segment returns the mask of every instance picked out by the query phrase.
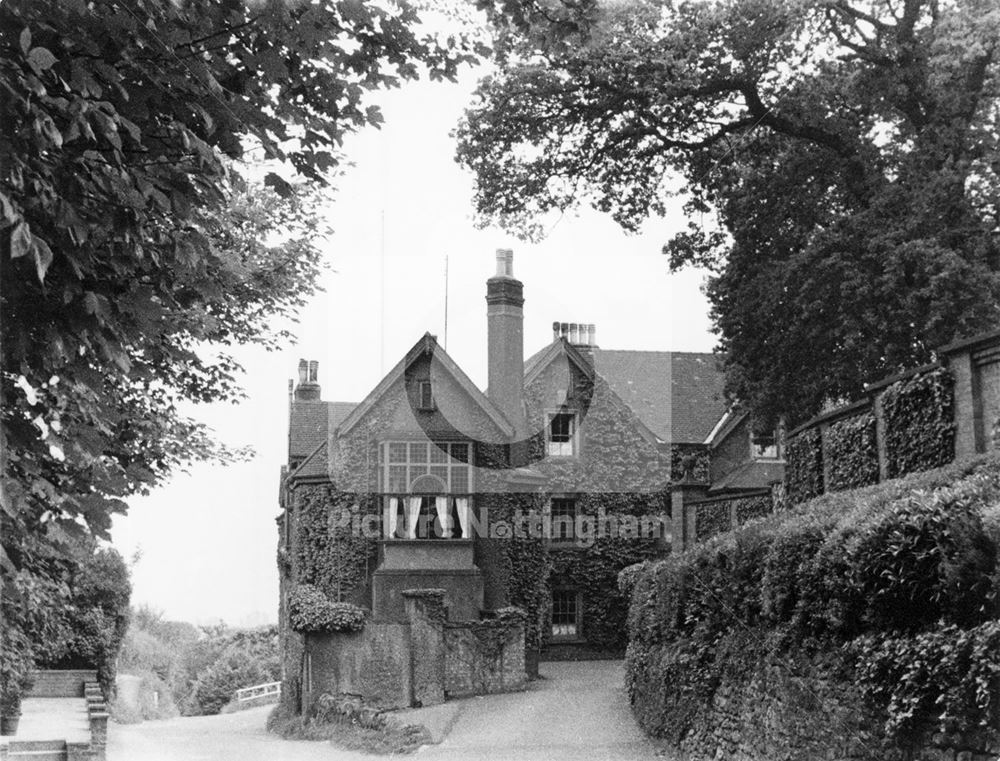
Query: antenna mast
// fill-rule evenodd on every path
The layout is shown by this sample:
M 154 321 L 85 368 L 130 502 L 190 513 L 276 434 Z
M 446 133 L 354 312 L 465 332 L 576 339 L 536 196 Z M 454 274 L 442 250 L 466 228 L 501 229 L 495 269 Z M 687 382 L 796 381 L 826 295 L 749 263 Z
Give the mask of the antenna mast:
M 448 256 L 446 253 L 445 262 L 445 288 L 444 311 L 444 347 L 447 351 L 448 327 L 448 311 L 449 289 L 449 263 Z

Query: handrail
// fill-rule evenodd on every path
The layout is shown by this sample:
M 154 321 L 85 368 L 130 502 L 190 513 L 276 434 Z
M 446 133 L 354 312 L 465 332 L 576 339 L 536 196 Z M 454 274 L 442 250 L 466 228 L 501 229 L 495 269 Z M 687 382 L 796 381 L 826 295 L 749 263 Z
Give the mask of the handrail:
M 262 697 L 280 696 L 281 690 L 281 682 L 270 682 L 243 688 L 236 690 L 236 699 L 238 703 L 245 702 Z

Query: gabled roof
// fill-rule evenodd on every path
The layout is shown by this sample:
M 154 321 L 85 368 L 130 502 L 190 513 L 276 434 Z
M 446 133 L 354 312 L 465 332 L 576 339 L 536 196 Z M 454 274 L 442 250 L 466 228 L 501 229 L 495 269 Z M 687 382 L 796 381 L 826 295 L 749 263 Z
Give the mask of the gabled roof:
M 783 481 L 785 465 L 783 461 L 762 461 L 752 460 L 742 464 L 711 485 L 709 489 L 711 493 L 736 490 L 762 489 L 769 488 L 774 482 Z
M 304 457 L 310 454 L 322 443 L 326 442 L 329 431 L 340 425 L 358 404 L 353 402 L 327 402 L 316 400 L 293 400 L 290 407 L 289 436 L 289 458 Z
M 354 408 L 338 427 L 341 435 L 345 434 L 351 430 L 391 387 L 394 383 L 403 378 L 406 369 L 424 354 L 431 354 L 439 364 L 463 390 L 483 411 L 506 436 L 514 436 L 514 428 L 500 410 L 468 377 L 440 345 L 432 334 L 426 332 L 361 403 Z
M 325 441 L 314 449 L 304 460 L 289 476 L 297 478 L 304 477 L 329 477 L 329 442 Z
M 723 357 L 710 353 L 589 349 L 579 351 L 560 338 L 533 355 L 525 362 L 525 384 L 529 382 L 564 349 L 579 357 L 592 356 L 592 368 L 631 409 L 645 426 L 660 440 L 675 443 L 703 444 L 729 408 L 724 397 L 724 376 L 721 365 Z

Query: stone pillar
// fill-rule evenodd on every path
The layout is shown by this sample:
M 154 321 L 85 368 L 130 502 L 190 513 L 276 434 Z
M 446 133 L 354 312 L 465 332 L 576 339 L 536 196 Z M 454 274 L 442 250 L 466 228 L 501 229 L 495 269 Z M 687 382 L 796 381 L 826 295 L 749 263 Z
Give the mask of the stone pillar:
M 66 757 L 68 761 L 92 761 L 96 758 L 96 754 L 89 743 L 67 742 L 66 746 L 67 752 Z
M 91 708 L 89 715 L 89 720 L 91 736 L 91 742 L 92 758 L 96 761 L 104 761 L 106 754 L 108 713 L 102 710 L 94 710 Z
M 671 539 L 672 551 L 683 551 L 687 546 L 685 534 L 685 519 L 683 493 L 680 489 L 675 487 L 671 492 L 671 514 L 672 534 Z
M 966 457 L 979 451 L 977 444 L 977 422 L 975 394 L 975 375 L 971 351 L 965 351 L 948 356 L 948 367 L 954 379 L 954 418 L 956 426 L 955 449 L 956 458 Z
M 445 664 L 444 624 L 447 616 L 444 603 L 445 589 L 412 589 L 402 591 L 406 616 L 410 625 L 410 648 L 412 679 L 412 705 L 417 706 L 428 706 L 444 702 Z

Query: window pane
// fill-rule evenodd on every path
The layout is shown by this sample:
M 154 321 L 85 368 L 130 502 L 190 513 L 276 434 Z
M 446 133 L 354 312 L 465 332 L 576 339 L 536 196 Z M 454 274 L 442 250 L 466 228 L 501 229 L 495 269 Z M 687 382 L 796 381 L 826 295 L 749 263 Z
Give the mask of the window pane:
M 428 463 L 428 447 L 427 443 L 411 443 L 409 450 L 411 464 L 418 463 Z
M 467 444 L 462 443 L 451 444 L 451 455 L 453 459 L 461 463 L 469 463 L 469 449 Z
M 405 463 L 406 461 L 407 445 L 404 443 L 389 443 L 389 463 Z
M 436 444 L 432 443 L 429 448 L 430 450 L 430 462 L 435 463 L 445 463 L 448 461 L 447 448 L 448 444 Z
M 451 471 L 451 492 L 460 494 L 469 492 L 469 470 L 468 466 L 452 466 Z
M 573 434 L 573 415 L 569 413 L 559 413 L 552 417 L 550 425 L 550 441 L 562 443 L 570 441 Z
M 557 540 L 573 540 L 576 512 L 575 500 L 570 498 L 554 498 L 551 502 L 551 538 Z
M 577 636 L 578 632 L 579 611 L 578 606 L 578 595 L 575 591 L 565 590 L 554 590 L 552 594 L 552 635 L 558 637 L 570 637 Z
M 446 486 L 448 483 L 449 468 L 445 466 L 430 466 L 430 473 L 440 479 Z
M 389 480 L 388 491 L 391 493 L 399 493 L 407 491 L 407 468 L 404 466 L 389 466 Z

